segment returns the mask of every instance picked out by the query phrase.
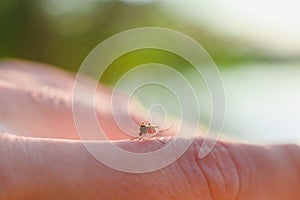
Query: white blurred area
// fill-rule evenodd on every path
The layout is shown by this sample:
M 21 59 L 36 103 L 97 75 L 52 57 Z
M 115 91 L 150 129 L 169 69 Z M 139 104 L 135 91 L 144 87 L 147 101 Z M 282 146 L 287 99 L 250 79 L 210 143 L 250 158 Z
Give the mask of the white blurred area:
M 227 99 L 226 106 L 226 117 L 224 131 L 227 136 L 244 140 L 256 142 L 300 142 L 300 64 L 299 60 L 300 56 L 300 1 L 288 0 L 254 0 L 250 1 L 244 0 L 237 1 L 231 0 L 221 0 L 199 1 L 188 0 L 184 1 L 178 0 L 163 0 L 165 8 L 172 8 L 183 17 L 212 29 L 221 34 L 227 34 L 239 38 L 245 39 L 260 51 L 271 55 L 275 58 L 297 58 L 295 62 L 291 62 L 287 59 L 286 62 L 271 62 L 241 64 L 230 69 L 221 70 L 225 85 Z M 209 116 L 210 109 L 206 109 L 207 105 L 202 103 L 202 114 Z M 209 102 L 207 99 L 203 102 Z
M 246 0 L 214 0 L 206 1 L 188 0 L 184 1 L 178 0 L 162 0 L 166 9 L 170 8 L 174 8 L 175 11 L 182 16 L 216 31 L 223 34 L 228 34 L 239 38 L 246 39 L 255 46 L 260 47 L 265 51 L 278 56 L 300 56 L 300 11 L 300 1 L 290 0 L 254 0 L 250 1 Z
M 184 17 L 199 23 L 222 34 L 227 34 L 239 38 L 245 39 L 260 51 L 271 55 L 275 58 L 287 58 L 285 62 L 271 62 L 241 64 L 230 69 L 221 71 L 226 89 L 227 103 L 226 109 L 227 115 L 225 123 L 224 131 L 227 135 L 244 140 L 249 140 L 257 142 L 300 142 L 300 64 L 299 60 L 300 56 L 300 2 L 291 0 L 254 0 L 250 1 L 244 0 L 237 1 L 229 0 L 191 1 L 193 0 L 182 1 L 178 0 L 177 1 L 165 0 L 165 7 L 173 5 L 177 13 Z M 294 62 L 289 62 L 288 58 L 296 58 Z M 207 112 L 204 105 L 202 112 Z
M 226 105 L 226 117 L 224 131 L 226 135 L 244 140 L 259 142 L 300 142 L 300 127 L 299 123 L 300 115 L 300 69 L 299 64 L 273 63 L 261 63 L 255 64 L 243 65 L 236 69 L 222 71 L 222 75 L 225 83 L 227 100 Z

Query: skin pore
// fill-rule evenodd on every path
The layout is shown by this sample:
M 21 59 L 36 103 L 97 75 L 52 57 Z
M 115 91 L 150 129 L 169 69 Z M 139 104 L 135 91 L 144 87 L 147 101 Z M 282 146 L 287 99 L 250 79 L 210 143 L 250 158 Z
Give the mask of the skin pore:
M 210 199 L 214 200 L 253 199 L 263 200 L 300 199 L 300 166 L 299 145 L 293 144 L 263 145 L 257 145 L 225 141 L 219 141 L 209 155 L 202 159 L 198 159 L 198 152 L 204 138 L 196 138 L 189 149 L 175 162 L 165 168 L 149 173 L 136 174 L 121 172 L 108 167 L 97 160 L 87 151 L 77 135 L 72 116 L 71 99 L 73 76 L 63 71 L 42 64 L 13 60 L 0 63 L 0 94 L 1 98 L 0 115 L 0 124 L 9 129 L 0 134 L 0 199 L 142 199 Z M 115 144 L 125 149 L 136 152 L 150 151 L 164 146 L 154 139 L 141 142 L 128 140 L 128 136 L 124 136 L 114 123 L 109 110 L 103 105 L 101 118 L 109 132 L 109 136 Z M 178 150 L 189 139 L 175 138 L 174 150 Z M 101 99 L 109 100 L 111 92 L 107 87 Z M 139 112 L 142 108 L 137 104 L 138 109 L 133 118 L 142 119 L 143 115 Z M 90 140 L 85 142 L 94 143 L 99 146 L 104 145 L 105 141 Z M 162 139 L 166 141 L 172 139 L 168 136 Z

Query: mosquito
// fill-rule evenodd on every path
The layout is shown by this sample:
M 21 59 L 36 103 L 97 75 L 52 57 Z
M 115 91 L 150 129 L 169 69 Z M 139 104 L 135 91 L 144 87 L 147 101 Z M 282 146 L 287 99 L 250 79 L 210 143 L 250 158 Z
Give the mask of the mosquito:
M 139 136 L 132 138 L 132 140 L 136 140 L 143 141 L 145 137 L 146 138 L 153 138 L 157 136 L 158 134 L 169 130 L 172 126 L 172 125 L 169 127 L 163 130 L 159 130 L 159 126 L 155 125 L 153 125 L 150 123 L 147 124 L 143 121 L 139 123 Z M 164 144 L 166 144 L 166 143 L 158 138 L 156 138 L 158 141 Z

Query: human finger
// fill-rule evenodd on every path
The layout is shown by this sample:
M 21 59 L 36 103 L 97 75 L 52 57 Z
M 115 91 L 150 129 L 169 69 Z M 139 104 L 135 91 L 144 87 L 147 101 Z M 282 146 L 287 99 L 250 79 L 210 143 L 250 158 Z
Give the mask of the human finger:
M 48 199 L 148 199 L 218 199 L 227 200 L 236 199 L 281 200 L 286 199 L 295 200 L 300 198 L 299 184 L 300 162 L 298 145 L 254 145 L 219 141 L 209 154 L 204 159 L 199 159 L 198 154 L 203 138 L 196 138 L 189 149 L 177 160 L 172 164 L 162 169 L 153 172 L 137 174 L 118 171 L 107 166 L 95 159 L 84 147 L 80 141 L 56 140 L 23 138 L 6 139 L 10 144 L 10 149 L 2 143 L 0 147 L 1 155 L 5 150 L 6 156 L 0 156 L 1 169 L 0 174 L 9 184 L 4 184 L 0 193 L 0 197 L 7 199 L 11 198 L 22 199 L 29 197 Z M 115 141 L 114 144 L 129 151 L 138 153 L 155 150 L 164 146 L 155 140 L 140 142 L 127 140 L 125 141 Z M 191 139 L 177 138 L 172 149 L 179 152 L 184 143 Z M 168 154 L 162 153 L 152 162 L 158 162 Z M 94 145 L 100 147 L 107 142 L 93 141 Z M 123 158 L 111 157 L 122 162 Z M 148 166 L 152 163 L 142 163 Z M 3 173 L 3 168 L 8 170 Z M 14 190 L 17 186 L 18 190 Z
M 39 63 L 17 60 L 7 60 L 0 63 L 0 94 L 1 98 L 0 115 L 0 123 L 14 134 L 26 136 L 39 137 L 76 139 L 80 138 L 74 122 L 72 104 L 73 90 L 75 75 L 51 66 Z M 87 104 L 82 102 L 78 105 L 82 111 L 81 122 L 88 127 L 92 127 L 91 121 L 88 117 L 88 111 L 95 110 L 97 117 L 106 133 L 109 139 L 121 139 L 130 138 L 130 136 L 120 132 L 118 127 L 113 118 L 110 103 L 113 90 L 100 84 L 95 93 L 96 99 L 96 106 Z M 129 116 L 127 107 L 120 107 L 116 108 L 124 117 L 128 116 L 137 121 L 141 120 L 146 118 L 142 111 L 143 109 L 137 101 L 133 101 L 132 106 L 134 111 Z M 97 131 L 92 130 L 86 132 L 85 139 L 99 139 Z M 118 102 L 126 101 L 126 94 L 118 96 Z M 85 87 L 89 88 L 93 81 L 86 78 Z

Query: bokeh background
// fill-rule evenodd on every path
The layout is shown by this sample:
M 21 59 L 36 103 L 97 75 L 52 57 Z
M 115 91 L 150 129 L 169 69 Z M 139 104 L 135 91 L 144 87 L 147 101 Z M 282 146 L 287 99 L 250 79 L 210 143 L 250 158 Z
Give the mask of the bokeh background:
M 0 5 L 0 58 L 13 57 L 38 61 L 55 65 L 64 69 L 76 72 L 87 55 L 98 43 L 119 32 L 138 27 L 152 26 L 170 28 L 188 35 L 196 40 L 206 49 L 218 67 L 223 77 L 226 90 L 226 119 L 224 129 L 224 135 L 240 139 L 257 142 L 288 142 L 300 141 L 300 128 L 299 123 L 300 103 L 300 5 L 297 1 L 289 0 L 282 0 L 222 1 L 212 0 L 208 1 L 154 0 L 42 0 L 1 0 Z M 114 65 L 129 69 L 139 64 L 156 61 L 185 70 L 185 62 L 168 53 L 150 49 L 142 51 L 134 52 L 117 59 Z M 113 68 L 100 80 L 105 84 L 114 85 L 121 72 L 120 68 Z M 200 105 L 204 124 L 209 120 L 209 101 L 204 94 Z

